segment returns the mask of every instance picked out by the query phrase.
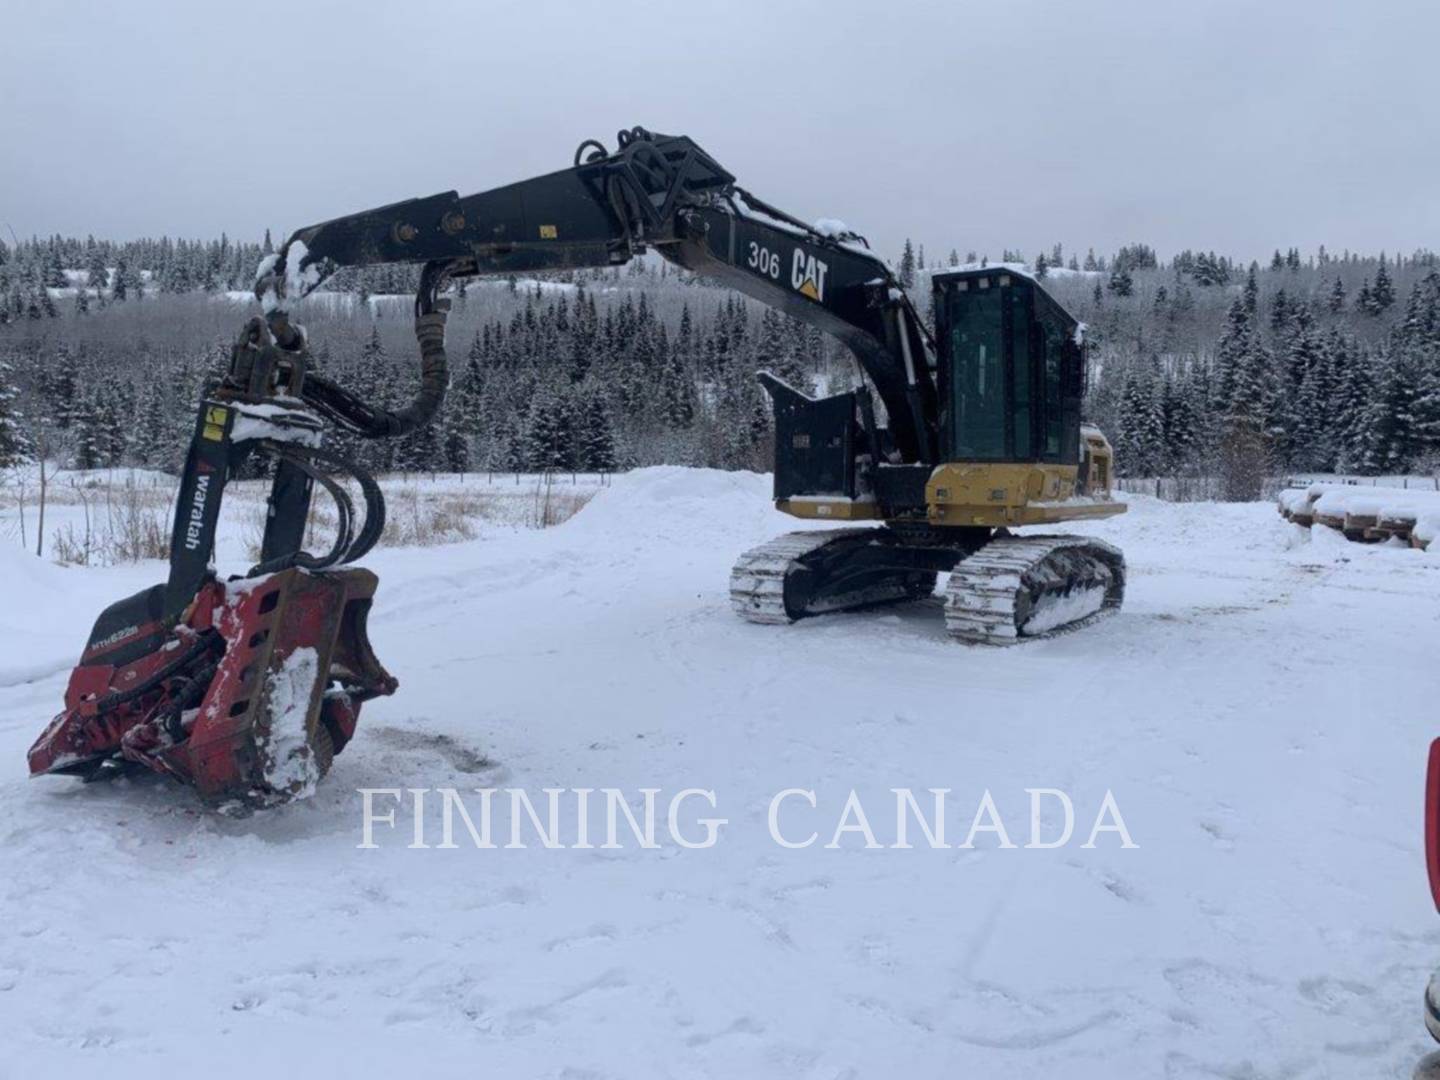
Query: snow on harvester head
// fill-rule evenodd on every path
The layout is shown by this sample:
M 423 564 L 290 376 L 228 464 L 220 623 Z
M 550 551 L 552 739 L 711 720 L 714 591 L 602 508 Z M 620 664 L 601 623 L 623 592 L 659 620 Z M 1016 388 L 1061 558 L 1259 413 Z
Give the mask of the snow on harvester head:
M 367 439 L 401 436 L 428 423 L 443 402 L 448 376 L 443 340 L 447 302 L 439 299 L 449 265 L 430 261 L 422 272 L 415 306 L 422 369 L 420 391 L 409 407 L 396 413 L 376 408 L 309 369 L 306 336 L 283 309 L 284 298 L 314 289 L 319 276 L 304 274 L 301 249 L 288 247 L 262 263 L 255 288 L 267 314 L 249 320 L 233 348 L 228 375 L 207 391 L 200 406 L 181 481 L 171 539 L 169 580 L 112 604 L 99 617 L 66 689 L 65 706 L 28 752 L 31 775 L 58 773 L 95 781 L 145 767 L 189 783 L 211 805 L 271 805 L 307 795 L 353 735 L 363 702 L 395 691 L 397 683 L 372 653 L 365 626 L 378 579 L 368 570 L 346 567 L 374 547 L 384 526 L 384 500 L 373 477 L 345 456 L 321 448 L 322 418 Z M 257 453 L 276 462 L 259 562 L 246 573 L 222 582 L 211 563 L 223 490 L 238 466 Z M 301 548 L 314 485 L 324 487 L 335 505 L 336 535 L 329 551 L 316 555 Z M 363 518 L 337 476 L 355 481 L 363 498 Z

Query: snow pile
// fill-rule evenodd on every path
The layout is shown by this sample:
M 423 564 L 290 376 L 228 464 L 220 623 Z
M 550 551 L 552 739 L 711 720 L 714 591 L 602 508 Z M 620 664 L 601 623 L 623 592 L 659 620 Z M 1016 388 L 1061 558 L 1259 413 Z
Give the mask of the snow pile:
M 268 730 L 257 731 L 257 745 L 261 755 L 262 773 L 269 787 L 276 792 L 288 792 L 294 798 L 306 798 L 313 794 L 319 778 L 318 766 L 308 739 L 307 720 L 310 704 L 318 673 L 318 654 L 314 648 L 302 647 L 294 650 L 267 678 L 267 699 L 270 724 Z
M 55 602 L 59 594 L 59 583 L 64 571 L 12 543 L 2 543 L 0 547 L 0 578 L 4 581 L 5 603 L 0 606 L 0 625 L 34 610 L 35 606 Z
M 610 486 L 601 489 L 583 511 L 564 526 L 568 533 L 604 536 L 610 541 L 619 536 L 654 536 L 658 531 L 677 529 L 698 535 L 732 521 L 775 516 L 772 507 L 772 480 L 768 474 L 695 469 L 677 466 L 655 466 L 614 477 Z
M 88 615 L 92 623 L 101 605 L 92 605 L 87 611 L 84 601 L 74 596 L 74 586 L 86 586 L 91 580 L 39 558 L 7 540 L 0 540 L 0 582 L 3 586 L 3 600 L 0 604 L 0 686 L 16 685 L 72 666 L 80 655 L 90 623 L 77 630 L 76 625 Z M 58 712 L 59 699 L 52 703 Z

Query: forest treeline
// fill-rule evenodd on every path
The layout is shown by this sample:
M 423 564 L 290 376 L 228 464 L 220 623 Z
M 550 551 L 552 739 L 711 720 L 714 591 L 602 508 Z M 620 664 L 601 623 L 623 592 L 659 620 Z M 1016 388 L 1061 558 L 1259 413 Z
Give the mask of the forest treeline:
M 1212 252 L 1186 251 L 1164 261 L 1144 243 L 1068 259 L 1060 245 L 1032 256 L 950 252 L 938 265 L 908 241 L 895 267 L 923 311 L 928 310 L 929 273 L 962 263 L 1022 264 L 1088 327 L 1088 416 L 1111 435 L 1122 475 L 1218 478 L 1229 497 L 1254 497 L 1265 476 L 1288 470 L 1391 474 L 1440 466 L 1440 260 L 1427 251 L 1405 256 L 1278 252 L 1265 264 L 1242 264 Z M 814 393 L 838 392 L 860 378 L 849 352 L 819 332 L 651 256 L 619 269 L 472 283 L 457 293 L 450 325 L 453 389 L 440 424 L 397 443 L 338 441 L 362 462 L 381 470 L 608 469 L 662 463 L 765 469 L 770 459 L 771 411 L 753 373 L 765 368 Z M 0 464 L 41 454 L 77 467 L 132 465 L 177 470 L 203 388 L 226 364 L 230 342 L 255 306 L 246 299 L 254 266 L 272 246 L 265 242 L 147 240 L 124 244 L 56 237 L 0 246 Z M 407 401 L 418 380 L 409 316 L 413 268 L 385 267 L 345 272 L 302 310 L 319 368 L 385 405 Z

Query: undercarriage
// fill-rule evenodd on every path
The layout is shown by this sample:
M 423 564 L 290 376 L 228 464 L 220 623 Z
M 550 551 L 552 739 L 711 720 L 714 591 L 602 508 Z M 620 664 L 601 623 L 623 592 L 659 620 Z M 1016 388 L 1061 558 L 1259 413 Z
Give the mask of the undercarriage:
M 940 572 L 950 574 L 943 596 L 946 633 L 958 640 L 979 644 L 1006 645 L 1045 638 L 1085 626 L 1118 609 L 1123 601 L 1125 574 L 1123 555 L 1112 545 L 1082 536 L 1017 536 L 982 528 L 912 528 L 892 526 L 791 532 L 744 553 L 731 571 L 732 607 L 750 623 L 785 624 L 807 617 L 918 600 L 933 595 Z

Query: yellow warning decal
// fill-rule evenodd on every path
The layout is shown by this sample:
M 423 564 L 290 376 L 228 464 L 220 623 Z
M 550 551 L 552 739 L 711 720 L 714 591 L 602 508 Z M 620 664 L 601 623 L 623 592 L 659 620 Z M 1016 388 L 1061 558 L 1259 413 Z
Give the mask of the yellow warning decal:
M 541 239 L 549 239 L 553 240 L 558 238 L 558 231 L 556 226 L 552 224 L 543 224 L 539 226 L 539 235 Z
M 223 441 L 224 435 L 223 427 L 213 424 L 206 423 L 203 428 L 202 433 L 202 437 L 207 440 L 214 441 Z
M 226 408 L 218 406 L 210 406 L 207 410 L 206 419 L 206 423 L 216 425 L 224 425 L 228 416 L 228 412 Z

